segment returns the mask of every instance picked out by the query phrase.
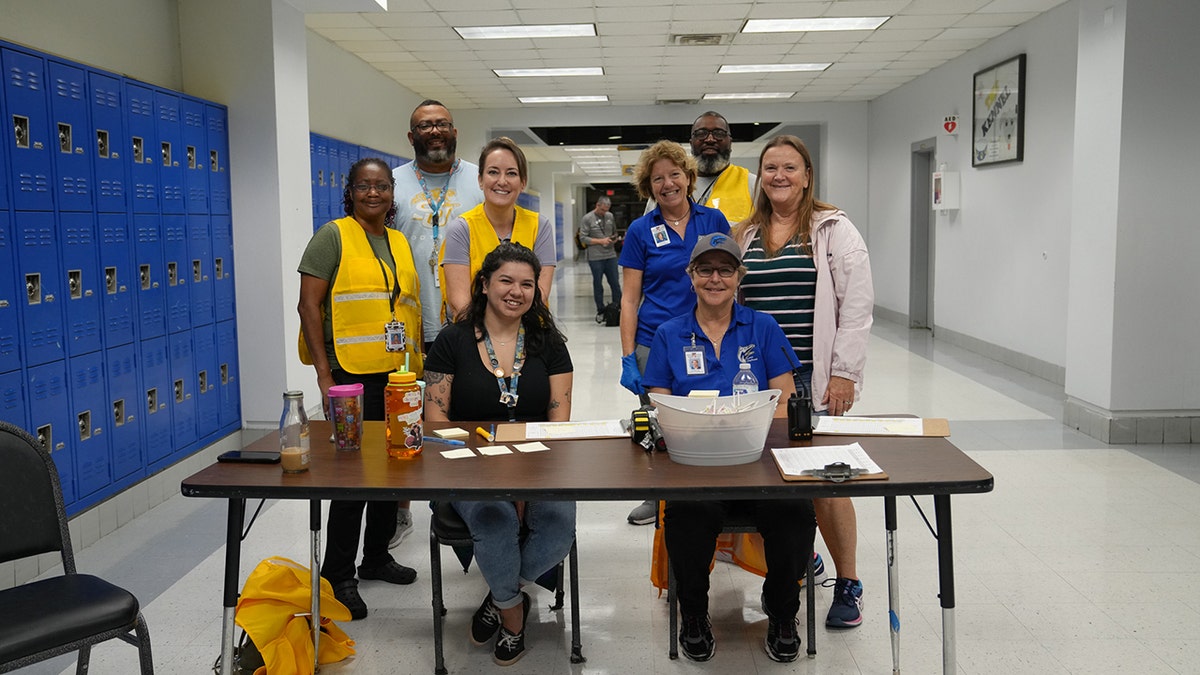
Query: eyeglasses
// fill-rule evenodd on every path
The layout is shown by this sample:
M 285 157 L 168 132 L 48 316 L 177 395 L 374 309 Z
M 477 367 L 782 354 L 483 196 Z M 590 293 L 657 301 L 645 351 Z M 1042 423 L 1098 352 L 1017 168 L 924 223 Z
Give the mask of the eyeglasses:
M 350 186 L 354 192 L 360 194 L 365 194 L 373 190 L 381 194 L 392 191 L 394 187 L 390 184 L 383 183 L 377 184 L 358 183 Z
M 720 141 L 724 140 L 731 135 L 728 131 L 721 129 L 697 129 L 692 131 L 691 138 L 698 141 L 703 140 L 710 135 L 716 140 Z
M 711 276 L 715 272 L 722 278 L 731 278 L 736 274 L 737 268 L 729 266 L 698 265 L 693 268 L 693 273 L 698 276 L 706 278 Z
M 412 126 L 411 130 L 426 134 L 430 132 L 435 128 L 439 131 L 444 133 L 448 132 L 454 128 L 452 122 L 445 120 L 434 122 L 424 121 Z

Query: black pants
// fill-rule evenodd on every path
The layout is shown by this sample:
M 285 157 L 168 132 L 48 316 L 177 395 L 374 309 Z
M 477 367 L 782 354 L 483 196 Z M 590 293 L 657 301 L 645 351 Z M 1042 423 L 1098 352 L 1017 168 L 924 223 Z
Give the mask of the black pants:
M 665 540 L 670 564 L 676 580 L 680 611 L 688 616 L 705 615 L 708 611 L 709 569 L 718 536 L 727 517 L 733 514 L 746 514 L 763 537 L 767 570 L 763 586 L 766 608 L 771 617 L 784 620 L 797 615 L 799 608 L 799 582 L 812 555 L 816 523 L 811 499 L 787 500 L 669 501 L 665 509 Z
M 326 549 L 320 573 L 332 584 L 355 578 L 359 544 L 364 508 L 366 512 L 366 524 L 363 540 L 363 552 L 362 565 L 366 567 L 378 567 L 393 561 L 387 546 L 396 529 L 397 505 L 396 500 L 376 501 L 335 501 L 330 502 L 326 529 L 327 533 Z M 331 375 L 337 384 L 363 383 L 364 387 L 363 404 L 363 420 L 384 420 L 384 389 L 387 383 L 387 373 L 355 374 L 335 369 Z

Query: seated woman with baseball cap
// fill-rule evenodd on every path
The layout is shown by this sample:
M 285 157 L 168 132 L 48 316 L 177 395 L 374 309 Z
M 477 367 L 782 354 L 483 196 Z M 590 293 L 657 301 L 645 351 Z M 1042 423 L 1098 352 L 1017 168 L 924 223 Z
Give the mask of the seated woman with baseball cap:
M 693 311 L 666 321 L 655 332 L 642 381 L 648 392 L 685 395 L 694 390 L 717 390 L 722 395 L 732 395 L 732 381 L 742 362 L 749 363 L 755 377 L 769 388 L 781 390 L 785 399 L 794 392 L 792 351 L 784 333 L 772 317 L 735 303 L 739 283 L 745 274 L 739 245 L 726 234 L 715 233 L 700 238 L 692 252 L 687 271 L 697 298 Z M 682 625 L 679 640 L 684 655 L 695 661 L 707 661 L 716 651 L 708 609 L 709 569 L 723 521 L 731 513 L 748 513 L 763 538 L 767 568 L 761 602 L 769 620 L 764 650 L 773 661 L 793 661 L 801 651 L 796 618 L 799 608 L 799 581 L 813 548 L 816 521 L 810 499 L 770 499 L 758 500 L 667 501 L 664 524 L 666 547 L 676 579 Z M 787 410 L 780 405 L 776 415 L 783 416 Z

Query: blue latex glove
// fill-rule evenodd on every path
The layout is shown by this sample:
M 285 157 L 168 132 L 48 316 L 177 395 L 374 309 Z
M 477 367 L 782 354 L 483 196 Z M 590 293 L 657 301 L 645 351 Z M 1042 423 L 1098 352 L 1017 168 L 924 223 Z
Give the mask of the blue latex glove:
M 621 358 L 622 370 L 620 380 L 620 384 L 628 390 L 635 394 L 640 395 L 644 394 L 645 390 L 641 383 L 641 374 L 637 365 L 635 353 L 631 353 Z

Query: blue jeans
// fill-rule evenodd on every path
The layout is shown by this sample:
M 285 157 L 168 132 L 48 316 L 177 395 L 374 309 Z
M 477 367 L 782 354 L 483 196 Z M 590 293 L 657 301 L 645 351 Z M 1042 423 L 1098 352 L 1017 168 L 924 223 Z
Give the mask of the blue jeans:
M 491 591 L 494 604 L 502 610 L 522 603 L 520 591 L 521 585 L 529 585 L 564 559 L 569 552 L 575 538 L 576 502 L 547 501 L 543 502 L 526 502 L 524 518 L 528 533 L 522 543 L 515 505 L 511 502 L 499 501 L 452 502 L 471 533 L 478 566 Z
M 592 275 L 594 298 L 598 314 L 602 313 L 605 307 L 603 290 L 602 277 L 607 278 L 608 283 L 614 302 L 619 304 L 621 300 L 621 292 L 618 277 L 618 260 L 616 257 L 602 260 L 588 260 Z

